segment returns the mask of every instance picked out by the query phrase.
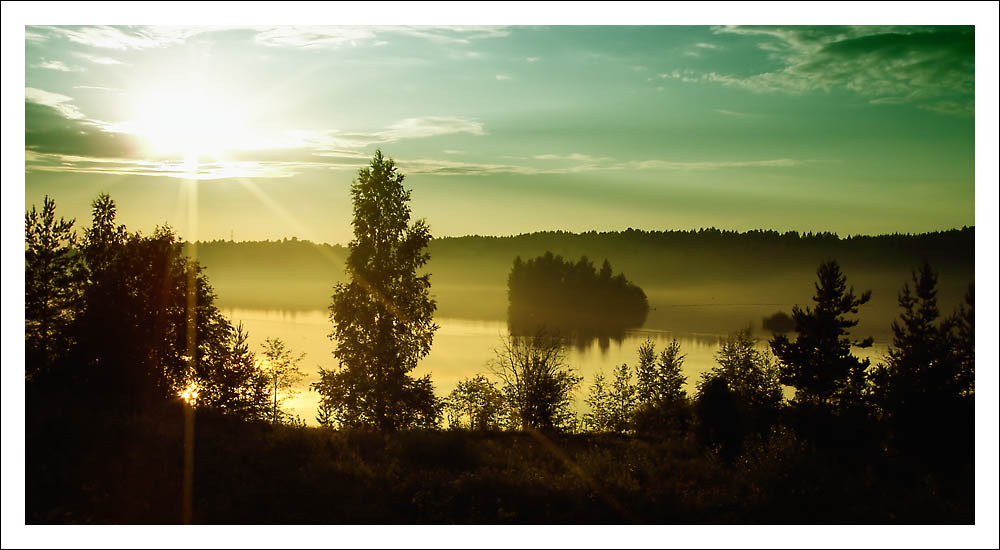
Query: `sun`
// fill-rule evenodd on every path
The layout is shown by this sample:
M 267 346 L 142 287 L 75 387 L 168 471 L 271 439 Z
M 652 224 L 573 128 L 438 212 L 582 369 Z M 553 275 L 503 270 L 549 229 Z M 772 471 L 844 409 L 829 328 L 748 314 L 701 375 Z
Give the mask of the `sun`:
M 240 147 L 245 139 L 247 115 L 240 107 L 239 97 L 225 93 L 219 88 L 195 83 L 183 85 L 166 85 L 134 94 L 132 102 L 132 120 L 127 124 L 130 132 L 140 137 L 150 155 L 161 157 L 182 157 L 187 162 L 201 158 L 220 159 L 226 151 Z

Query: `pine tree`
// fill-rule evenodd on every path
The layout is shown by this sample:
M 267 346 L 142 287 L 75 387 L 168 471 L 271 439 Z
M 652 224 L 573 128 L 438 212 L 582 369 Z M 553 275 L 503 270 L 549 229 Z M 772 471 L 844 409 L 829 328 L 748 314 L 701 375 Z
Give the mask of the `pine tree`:
M 797 339 L 792 343 L 785 334 L 776 335 L 770 342 L 771 349 L 780 362 L 780 383 L 793 386 L 797 391 L 794 401 L 838 409 L 862 403 L 869 359 L 862 360 L 851 354 L 851 347 L 869 347 L 872 343 L 872 338 L 856 341 L 849 339 L 850 330 L 858 321 L 847 316 L 858 312 L 859 307 L 869 301 L 872 292 L 868 291 L 856 296 L 853 288 L 847 289 L 846 279 L 836 261 L 821 263 L 817 272 L 818 278 L 813 308 L 795 306 L 792 311 Z
M 55 219 L 55 201 L 46 196 L 40 213 L 34 206 L 25 214 L 25 375 L 28 380 L 40 373 L 47 371 L 67 346 L 67 329 L 79 311 L 83 277 L 83 267 L 76 245 L 76 234 L 73 230 L 74 220 Z

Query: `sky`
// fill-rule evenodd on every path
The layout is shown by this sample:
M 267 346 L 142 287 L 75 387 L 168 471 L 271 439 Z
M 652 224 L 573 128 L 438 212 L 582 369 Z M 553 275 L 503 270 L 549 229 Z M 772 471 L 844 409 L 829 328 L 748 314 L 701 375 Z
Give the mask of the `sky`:
M 434 236 L 505 235 L 544 230 L 698 229 L 831 231 L 840 234 L 915 233 L 975 225 L 975 32 L 973 27 L 890 26 L 760 27 L 704 26 L 251 26 L 25 26 L 25 209 L 53 196 L 59 213 L 88 226 L 90 201 L 105 191 L 118 203 L 119 221 L 146 234 L 166 222 L 187 240 L 300 238 L 343 244 L 351 239 L 349 184 L 377 148 L 396 161 L 412 191 L 413 217 L 426 218 Z

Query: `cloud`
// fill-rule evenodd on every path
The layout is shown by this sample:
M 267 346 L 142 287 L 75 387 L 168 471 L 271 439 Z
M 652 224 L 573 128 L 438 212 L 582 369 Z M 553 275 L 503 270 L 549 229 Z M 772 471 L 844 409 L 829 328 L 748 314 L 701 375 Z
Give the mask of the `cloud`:
M 25 33 L 25 40 L 31 42 L 39 43 L 47 41 L 48 37 L 44 34 L 31 29 L 26 26 Z
M 528 63 L 532 63 L 536 62 L 540 60 L 540 57 L 534 56 L 532 57 L 527 57 L 526 60 Z
M 85 118 L 78 108 L 70 103 L 73 98 L 60 94 L 29 87 L 25 87 L 25 94 L 26 102 L 48 107 L 56 111 L 63 117 L 69 119 L 81 119 Z
M 584 162 L 599 162 L 608 160 L 612 160 L 608 157 L 595 157 L 578 153 L 573 153 L 568 155 L 547 154 L 535 155 L 533 158 L 537 160 L 564 160 Z
M 446 149 L 442 151 L 442 152 L 446 154 L 453 155 L 461 155 L 466 153 L 465 151 L 461 150 Z
M 618 164 L 614 168 L 625 170 L 646 170 L 679 171 L 712 170 L 738 168 L 758 168 L 762 167 L 779 168 L 785 168 L 799 166 L 807 162 L 812 162 L 785 158 L 778 159 L 741 161 L 670 161 L 657 159 L 641 161 L 634 161 Z
M 440 27 L 422 26 L 281 26 L 283 27 L 258 28 L 254 40 L 258 44 L 273 47 L 285 47 L 309 49 L 337 48 L 346 45 L 354 46 L 367 45 L 380 46 L 390 42 L 383 38 L 390 35 L 400 35 L 418 38 L 441 44 L 469 44 L 473 40 L 502 37 L 509 35 L 509 31 L 501 27 L 447 26 Z
M 97 86 L 81 85 L 77 85 L 72 87 L 75 89 L 93 90 L 104 91 L 117 94 L 124 93 L 124 90 L 116 88 Z
M 71 67 L 60 61 L 56 60 L 44 60 L 36 64 L 32 67 L 59 71 L 64 72 L 79 72 L 84 70 L 78 67 Z
M 96 64 L 107 65 L 113 65 L 124 64 L 120 61 L 110 57 L 94 55 L 82 52 L 74 52 L 73 55 Z
M 147 26 L 140 27 L 136 26 L 46 26 L 35 28 L 45 30 L 53 34 L 59 35 L 75 43 L 96 48 L 120 50 L 140 50 L 158 48 L 182 43 L 190 37 L 200 33 L 219 29 L 215 27 Z
M 724 109 L 715 109 L 715 112 L 728 116 L 739 117 L 753 117 L 758 116 L 754 114 L 735 111 Z
M 371 28 L 361 27 L 322 26 L 318 27 L 304 26 L 293 26 L 291 27 L 276 27 L 258 32 L 254 37 L 255 42 L 262 45 L 272 47 L 288 47 L 308 49 L 315 49 L 337 47 L 347 44 L 355 45 L 361 41 L 375 39 L 375 33 Z
M 746 75 L 682 72 L 675 71 L 667 76 L 687 82 L 713 82 L 760 92 L 781 92 L 799 94 L 817 90 L 827 91 L 842 88 L 870 97 L 873 103 L 888 103 L 892 97 L 900 103 L 915 103 L 926 108 L 946 100 L 963 105 L 956 111 L 971 111 L 974 91 L 974 30 L 970 27 L 830 27 L 719 27 L 712 29 L 719 34 L 732 34 L 762 39 L 757 45 L 778 66 L 774 70 Z
M 223 153 L 224 160 L 206 159 L 197 166 L 196 173 L 190 172 L 191 166 L 176 158 L 151 158 L 141 136 L 117 130 L 128 125 L 115 125 L 89 119 L 73 104 L 71 97 L 33 88 L 25 88 L 25 118 L 26 169 L 31 170 L 187 177 L 198 179 L 214 179 L 230 177 L 286 177 L 307 169 L 355 169 L 364 165 L 370 155 L 361 151 L 373 144 L 454 134 L 485 135 L 482 124 L 476 120 L 453 116 L 406 117 L 382 130 L 365 134 L 345 134 L 334 131 L 287 131 L 277 137 L 270 148 L 262 150 L 228 150 Z
M 401 140 L 426 138 L 454 134 L 486 135 L 482 123 L 474 119 L 455 116 L 427 116 L 402 119 L 383 130 L 367 133 L 342 133 L 335 131 L 301 134 L 305 142 L 321 148 L 335 148 L 345 150 L 355 150 L 362 149 L 374 144 L 396 142 Z
M 510 80 L 511 77 L 507 75 L 503 74 L 499 74 L 495 75 L 496 80 L 501 81 Z

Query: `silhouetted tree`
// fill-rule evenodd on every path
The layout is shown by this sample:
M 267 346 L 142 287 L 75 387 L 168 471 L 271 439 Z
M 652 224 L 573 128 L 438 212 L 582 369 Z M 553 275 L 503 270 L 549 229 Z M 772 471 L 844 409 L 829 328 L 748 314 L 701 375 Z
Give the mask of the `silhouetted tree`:
M 267 379 L 268 387 L 271 398 L 271 404 L 268 416 L 271 423 L 279 423 L 289 415 L 280 409 L 280 404 L 296 393 L 294 386 L 305 375 L 298 369 L 298 365 L 305 356 L 304 352 L 296 357 L 280 338 L 266 338 L 262 345 L 263 357 L 260 361 L 260 369 Z
M 680 344 L 675 338 L 657 355 L 654 343 L 647 339 L 638 349 L 636 397 L 636 409 L 633 418 L 635 429 L 639 432 L 648 434 L 657 433 L 661 434 L 684 429 L 687 425 L 690 407 L 684 387 L 687 378 L 682 374 L 682 368 L 685 357 L 680 351 Z
M 712 378 L 723 378 L 738 398 L 753 410 L 773 410 L 780 406 L 783 398 L 779 376 L 779 369 L 773 356 L 768 350 L 757 348 L 758 340 L 747 327 L 729 336 L 716 354 L 716 365 L 702 376 L 699 387 Z
M 718 448 L 721 456 L 729 462 L 741 453 L 745 434 L 745 427 L 741 417 L 741 410 L 737 397 L 725 379 L 721 377 L 711 377 L 701 386 L 695 401 L 698 423 L 697 435 L 700 443 L 705 446 Z
M 425 249 L 431 237 L 428 227 L 422 219 L 410 224 L 410 191 L 403 187 L 404 174 L 398 172 L 392 159 L 387 159 L 377 150 L 369 166 L 361 170 L 352 185 L 354 239 L 349 243 L 346 267 L 350 282 L 336 284 L 330 317 L 335 326 L 331 335 L 336 344 L 334 354 L 341 365 L 333 371 L 320 370 L 321 380 L 314 387 L 336 411 L 335 418 L 344 425 L 373 427 L 383 432 L 436 422 L 434 411 L 441 411 L 428 376 L 416 380 L 407 375 L 429 351 L 437 325 L 431 322 L 436 303 L 429 297 L 429 275 L 416 273 L 430 259 Z M 411 407 L 424 407 L 415 411 Z
M 766 434 L 777 419 L 777 414 L 782 402 L 783 398 L 776 361 L 769 351 L 757 348 L 758 340 L 752 334 L 751 329 L 747 327 L 729 336 L 716 354 L 716 365 L 710 370 L 704 373 L 698 384 L 699 393 L 703 393 L 711 381 L 722 380 L 730 390 L 727 399 L 731 400 L 738 413 L 727 421 L 737 425 L 740 434 Z
M 467 427 L 471 430 L 496 430 L 506 425 L 509 416 L 503 394 L 496 387 L 494 383 L 481 374 L 472 378 L 461 381 L 445 400 L 444 406 L 449 426 L 454 428 Z
M 210 358 L 203 362 L 195 384 L 199 389 L 199 402 L 205 406 L 212 407 L 246 420 L 270 418 L 273 414 L 272 395 L 269 390 L 273 381 L 263 369 L 259 368 L 255 356 L 249 347 L 247 334 L 241 322 L 228 336 L 228 344 L 218 357 Z
M 522 429 L 534 429 L 543 430 L 564 429 L 575 416 L 571 409 L 571 395 L 583 378 L 573 373 L 573 369 L 565 363 L 565 342 L 560 338 L 539 329 L 533 336 L 512 336 L 503 338 L 500 347 L 495 349 L 495 357 L 488 366 L 499 380 L 513 417 Z
M 597 374 L 591 387 L 589 396 L 585 401 L 591 408 L 590 413 L 586 414 L 583 420 L 584 426 L 594 431 L 624 434 L 632 430 L 632 417 L 636 404 L 636 387 L 632 380 L 632 374 L 627 364 L 623 364 L 613 370 L 614 375 L 611 385 L 607 387 L 602 373 Z
M 869 301 L 872 292 L 867 291 L 858 296 L 846 286 L 846 279 L 835 260 L 821 264 L 817 272 L 818 278 L 813 308 L 794 306 L 792 311 L 797 337 L 793 343 L 785 334 L 776 335 L 770 342 L 771 349 L 780 361 L 780 382 L 796 389 L 795 402 L 840 409 L 861 403 L 866 383 L 866 370 L 869 365 L 868 359 L 862 360 L 851 354 L 851 346 L 868 347 L 873 343 L 870 337 L 860 341 L 852 341 L 849 336 L 850 328 L 857 324 L 857 320 L 848 318 L 847 314 L 857 314 L 859 307 Z
M 115 226 L 115 204 L 110 198 L 103 194 L 94 203 L 94 224 L 85 234 L 84 250 L 89 276 L 83 295 L 83 309 L 74 324 L 75 345 L 73 351 L 77 381 L 87 384 L 94 402 L 114 407 L 140 408 L 164 398 L 172 398 L 200 375 L 215 358 L 224 356 L 233 327 L 214 305 L 215 296 L 200 266 L 181 253 L 181 245 L 169 227 L 157 228 L 152 235 L 128 234 L 123 226 Z
M 73 321 L 81 306 L 80 300 L 84 273 L 80 255 L 76 247 L 76 233 L 72 229 L 75 220 L 55 219 L 55 201 L 46 196 L 40 213 L 34 206 L 25 215 L 25 375 L 28 381 L 34 376 L 49 369 L 55 362 L 58 356 L 62 356 L 70 345 L 67 329 Z
M 939 453 L 941 444 L 950 434 L 969 430 L 973 418 L 962 418 L 962 403 L 970 394 L 971 365 L 965 366 L 965 353 L 962 335 L 965 331 L 963 319 L 971 320 L 961 308 L 951 319 L 941 320 L 937 302 L 937 275 L 926 260 L 912 276 L 913 288 L 907 282 L 900 291 L 898 301 L 903 311 L 892 324 L 893 340 L 883 363 L 874 368 L 873 378 L 879 408 L 888 421 L 897 444 L 908 451 Z M 947 452 L 958 452 L 952 445 Z M 967 328 L 969 335 L 972 329 L 971 323 Z
M 967 399 L 975 395 L 975 377 L 974 286 L 970 283 L 964 296 L 964 303 L 960 304 L 955 314 L 948 320 L 953 350 L 957 364 L 957 377 L 955 383 L 960 394 Z
M 611 408 L 609 392 L 603 372 L 596 373 L 589 389 L 588 397 L 584 401 L 590 407 L 590 411 L 583 416 L 583 425 L 585 429 L 597 432 L 603 432 L 610 431 L 611 421 Z

